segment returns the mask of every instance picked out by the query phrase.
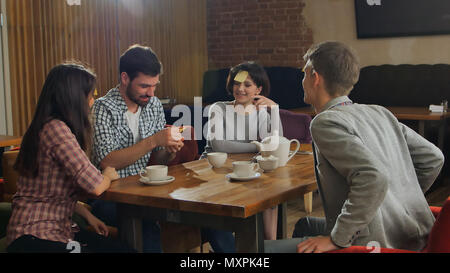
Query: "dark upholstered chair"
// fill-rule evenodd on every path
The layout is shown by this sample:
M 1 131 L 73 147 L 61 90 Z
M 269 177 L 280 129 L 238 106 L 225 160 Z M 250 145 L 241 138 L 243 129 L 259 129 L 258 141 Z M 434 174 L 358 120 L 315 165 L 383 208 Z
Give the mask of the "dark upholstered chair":
M 307 143 L 311 143 L 312 139 L 309 127 L 311 122 L 311 116 L 304 114 L 298 113 L 294 113 L 288 110 L 280 109 L 279 111 L 282 124 L 283 128 L 283 136 L 290 140 L 292 139 L 296 139 L 302 144 Z M 308 214 L 312 212 L 312 195 L 313 191 L 308 193 L 304 194 L 304 202 L 305 210 Z
M 6 243 L 6 231 L 10 216 L 11 216 L 12 210 L 11 203 L 7 202 L 0 202 L 0 253 L 6 253 L 7 244 Z
M 408 64 L 402 64 L 398 65 L 390 65 L 368 66 L 361 69 L 359 80 L 349 96 L 355 103 L 376 104 L 386 106 L 427 107 L 431 104 L 439 104 L 445 99 L 450 101 L 450 93 L 448 89 L 450 85 L 450 65 L 446 64 L 435 64 L 431 65 L 427 64 L 414 65 Z
M 282 122 L 283 130 L 283 134 L 286 138 L 291 139 L 297 139 L 301 143 L 311 143 L 312 139 L 310 131 L 311 116 L 304 114 L 298 113 L 294 113 L 288 110 L 280 109 L 280 118 Z
M 11 150 L 3 153 L 2 163 L 3 169 L 3 176 L 4 180 L 3 187 L 3 191 L 2 202 L 11 202 L 12 198 L 15 193 L 17 189 L 16 183 L 20 175 L 12 168 L 15 162 L 19 152 L 19 148 L 15 148 Z

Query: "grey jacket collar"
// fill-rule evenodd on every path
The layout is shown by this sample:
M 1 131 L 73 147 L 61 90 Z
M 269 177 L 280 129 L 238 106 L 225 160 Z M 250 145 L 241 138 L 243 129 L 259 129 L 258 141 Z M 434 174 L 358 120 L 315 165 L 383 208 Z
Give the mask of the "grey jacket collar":
M 337 97 L 329 101 L 323 108 L 322 112 L 327 110 L 339 104 L 347 102 L 353 102 L 347 97 L 349 96 L 339 96 L 341 97 Z

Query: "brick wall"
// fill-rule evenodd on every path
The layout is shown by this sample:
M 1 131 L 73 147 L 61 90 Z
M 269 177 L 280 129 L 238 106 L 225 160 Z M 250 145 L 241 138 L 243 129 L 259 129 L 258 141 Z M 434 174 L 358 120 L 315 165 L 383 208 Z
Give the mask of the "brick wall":
M 258 61 L 264 66 L 289 66 L 298 67 L 304 64 L 302 57 L 313 42 L 312 30 L 306 25 L 302 12 L 305 5 L 304 0 L 207 0 L 207 25 L 209 69 L 224 68 L 233 66 L 243 61 L 250 60 Z

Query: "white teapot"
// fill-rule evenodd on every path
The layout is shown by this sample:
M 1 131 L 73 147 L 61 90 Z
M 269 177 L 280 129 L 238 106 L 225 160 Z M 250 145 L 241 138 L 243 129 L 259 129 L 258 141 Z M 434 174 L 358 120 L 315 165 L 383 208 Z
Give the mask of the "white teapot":
M 289 140 L 282 136 L 275 135 L 264 138 L 261 142 L 255 141 L 250 142 L 256 144 L 263 157 L 268 157 L 272 155 L 278 158 L 279 162 L 279 166 L 285 166 L 287 162 L 291 159 L 300 148 L 300 142 L 296 139 Z M 297 146 L 290 156 L 290 152 L 290 147 L 292 142 L 296 142 Z

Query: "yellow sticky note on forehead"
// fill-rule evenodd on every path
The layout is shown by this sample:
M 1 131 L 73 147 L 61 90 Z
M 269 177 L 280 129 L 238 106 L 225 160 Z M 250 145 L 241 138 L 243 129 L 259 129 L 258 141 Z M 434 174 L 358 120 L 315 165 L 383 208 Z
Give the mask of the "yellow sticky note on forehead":
M 245 81 L 248 75 L 248 72 L 246 71 L 241 71 L 235 76 L 234 81 L 241 82 L 241 83 Z

